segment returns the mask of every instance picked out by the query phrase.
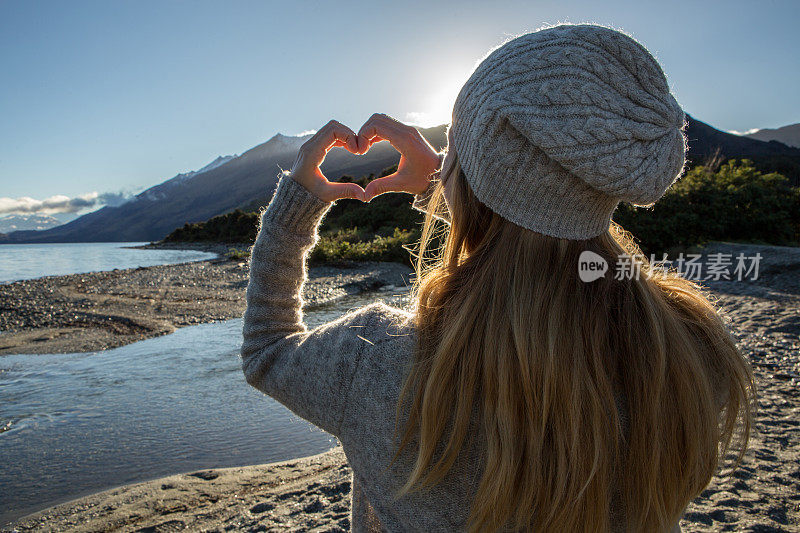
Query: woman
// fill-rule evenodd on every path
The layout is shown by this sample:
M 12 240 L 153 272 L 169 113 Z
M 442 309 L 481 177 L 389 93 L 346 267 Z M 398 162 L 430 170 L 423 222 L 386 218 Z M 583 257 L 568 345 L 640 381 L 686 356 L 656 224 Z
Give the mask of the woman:
M 282 176 L 253 246 L 241 356 L 248 382 L 340 439 L 353 471 L 353 531 L 667 531 L 675 528 L 686 505 L 706 486 L 735 436 L 743 453 L 750 428 L 753 383 L 749 368 L 712 305 L 696 286 L 674 274 L 657 275 L 611 216 L 620 200 L 643 206 L 655 202 L 681 173 L 685 162 L 684 113 L 670 93 L 661 67 L 639 43 L 615 30 L 591 25 L 561 25 L 518 37 L 492 52 L 477 68 L 456 98 L 444 162 L 427 143 L 416 130 L 384 115 L 374 115 L 357 133 L 332 121 L 302 147 L 292 171 Z M 411 313 L 374 303 L 308 332 L 301 311 L 306 255 L 317 239 L 316 228 L 334 200 L 347 197 L 368 201 L 379 194 L 398 191 L 416 194 L 414 206 L 426 212 Z M 330 148 L 339 145 L 358 155 L 386 139 L 402 154 L 397 172 L 366 186 L 328 182 L 318 168 Z M 607 274 L 590 283 L 579 279 L 579 257 L 588 250 L 610 265 Z M 441 252 L 428 247 L 436 217 L 450 224 Z M 622 259 L 640 275 L 613 275 Z

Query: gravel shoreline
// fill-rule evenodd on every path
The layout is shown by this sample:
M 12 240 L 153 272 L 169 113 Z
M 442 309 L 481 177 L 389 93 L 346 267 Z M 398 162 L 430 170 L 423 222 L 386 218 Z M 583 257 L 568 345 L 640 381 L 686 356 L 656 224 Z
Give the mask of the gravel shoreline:
M 730 531 L 773 532 L 800 531 L 800 350 L 800 248 L 718 244 L 707 247 L 705 253 L 762 253 L 761 271 L 757 282 L 712 281 L 706 283 L 729 319 L 739 346 L 752 362 L 758 385 L 758 408 L 754 433 L 744 463 L 731 477 L 716 477 L 705 491 L 690 506 L 681 523 L 683 531 Z M 273 464 L 200 471 L 122 487 L 62 504 L 23 518 L 8 526 L 2 531 L 175 531 L 183 529 L 202 531 L 349 531 L 350 470 L 340 447 L 320 455 Z M 328 279 L 317 270 L 317 281 Z
M 170 333 L 180 327 L 241 317 L 245 309 L 245 293 L 249 273 L 247 261 L 220 257 L 212 260 L 61 276 L 52 276 L 0 285 L 0 355 L 15 354 L 69 353 L 99 351 Z M 398 263 L 363 263 L 313 266 L 309 268 L 309 280 L 305 287 L 304 298 L 308 306 L 319 305 L 341 297 L 379 288 L 386 285 L 406 286 L 410 284 L 411 268 Z M 203 245 L 191 248 L 225 254 L 229 248 L 225 245 Z M 173 247 L 187 249 L 186 244 Z

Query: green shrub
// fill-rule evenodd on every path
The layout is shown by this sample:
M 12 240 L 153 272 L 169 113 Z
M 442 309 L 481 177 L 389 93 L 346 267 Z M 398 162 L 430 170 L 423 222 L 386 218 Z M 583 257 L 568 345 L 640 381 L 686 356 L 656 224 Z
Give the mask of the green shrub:
M 785 177 L 776 173 L 761 173 L 749 160 L 731 161 L 723 164 L 716 173 L 705 167 L 695 167 L 668 190 L 664 197 L 651 207 L 645 208 L 621 204 L 615 213 L 614 220 L 635 236 L 646 253 L 661 253 L 677 247 L 686 247 L 714 240 L 767 243 L 780 245 L 795 244 L 800 240 L 800 188 L 792 187 Z
M 321 236 L 317 244 L 310 254 L 309 261 L 314 262 L 357 261 L 388 261 L 409 263 L 410 259 L 409 254 L 405 247 L 410 246 L 419 239 L 419 232 L 414 230 L 405 230 L 395 227 L 391 235 L 387 236 L 374 235 L 370 236 L 361 232 L 356 228 L 343 229 Z
M 363 232 L 370 232 L 385 236 L 392 235 L 396 227 L 405 230 L 416 230 L 423 221 L 423 214 L 411 207 L 411 196 L 407 194 L 385 194 L 375 198 L 367 204 L 357 200 L 346 199 L 337 201 L 327 214 L 320 228 L 321 234 L 338 230 L 358 227 Z M 357 179 L 349 176 L 344 176 L 339 180 L 343 182 L 356 183 L 363 187 L 375 177 L 371 175 Z M 392 173 L 396 170 L 396 166 L 383 170 L 378 177 L 383 177 Z
M 250 258 L 250 253 L 249 249 L 244 249 L 230 248 L 228 252 L 227 256 L 229 260 L 244 260 Z
M 172 232 L 164 238 L 164 242 L 205 242 L 250 243 L 254 242 L 258 226 L 258 212 L 245 212 L 237 209 L 231 212 L 214 217 L 205 222 L 193 223 L 188 223 Z

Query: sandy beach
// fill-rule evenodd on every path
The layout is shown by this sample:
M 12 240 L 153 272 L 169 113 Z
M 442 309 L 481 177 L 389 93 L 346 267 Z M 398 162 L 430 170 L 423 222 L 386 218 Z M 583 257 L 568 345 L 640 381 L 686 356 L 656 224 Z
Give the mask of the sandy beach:
M 757 281 L 712 281 L 707 284 L 728 318 L 741 349 L 753 363 L 759 390 L 756 424 L 745 461 L 731 477 L 718 476 L 689 508 L 681 524 L 684 531 L 733 531 L 766 532 L 800 531 L 800 289 L 800 249 L 747 245 L 713 244 L 705 252 L 762 254 L 762 263 Z M 68 502 L 28 516 L 4 527 L 5 531 L 348 531 L 350 471 L 340 447 L 320 455 L 273 464 L 198 471 L 121 487 Z M 92 309 L 98 314 L 129 306 L 127 317 L 138 325 L 154 323 L 153 329 L 126 330 L 119 334 L 98 324 L 82 328 L 92 333 L 72 334 L 83 327 L 69 323 L 70 317 L 53 312 L 48 320 L 29 310 L 10 314 L 17 329 L 3 336 L 2 353 L 26 353 L 40 341 L 43 353 L 61 347 L 113 345 L 165 333 L 182 325 L 237 316 L 243 311 L 243 293 L 247 272 L 244 262 L 208 261 L 200 263 L 39 280 L 0 287 L 1 296 L 31 294 L 30 310 L 51 301 L 57 309 Z M 309 302 L 323 301 L 336 295 L 391 282 L 387 276 L 403 276 L 401 265 L 363 264 L 346 271 L 330 267 L 312 268 L 306 295 Z

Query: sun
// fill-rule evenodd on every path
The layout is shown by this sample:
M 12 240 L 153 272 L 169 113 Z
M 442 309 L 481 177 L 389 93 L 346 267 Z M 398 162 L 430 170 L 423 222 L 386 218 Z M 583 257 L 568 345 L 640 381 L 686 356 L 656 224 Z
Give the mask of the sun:
M 430 83 L 428 92 L 422 100 L 423 104 L 420 110 L 413 111 L 406 113 L 406 121 L 414 125 L 422 127 L 429 127 L 451 123 L 452 111 L 455 100 L 469 73 L 469 72 L 440 76 Z

